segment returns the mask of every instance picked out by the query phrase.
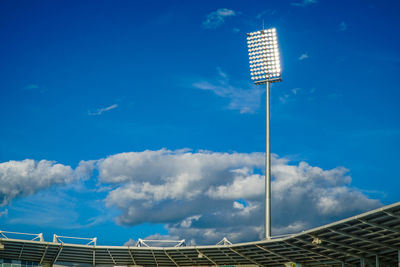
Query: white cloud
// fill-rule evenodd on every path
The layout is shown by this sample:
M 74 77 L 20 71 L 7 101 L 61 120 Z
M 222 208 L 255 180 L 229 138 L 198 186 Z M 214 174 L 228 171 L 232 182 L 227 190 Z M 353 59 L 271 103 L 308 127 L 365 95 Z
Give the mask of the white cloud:
M 114 109 L 118 107 L 118 104 L 113 104 L 113 105 L 106 107 L 97 109 L 97 110 L 93 112 L 91 111 L 88 112 L 88 115 L 92 116 L 101 115 L 103 112 L 108 111 Z
M 137 242 L 136 240 L 130 238 L 127 242 L 124 243 L 124 246 L 135 246 Z
M 304 53 L 298 57 L 298 60 L 303 60 L 309 58 L 309 57 L 307 53 Z
M 291 90 L 294 95 L 295 95 L 302 89 L 300 88 L 294 88 Z
M 215 11 L 214 11 L 207 15 L 205 21 L 203 21 L 203 27 L 207 29 L 215 29 L 221 26 L 225 21 L 225 20 L 227 17 L 236 16 L 236 12 L 233 10 L 225 8 L 222 8 Z
M 346 31 L 348 27 L 348 26 L 346 22 L 342 21 L 339 25 L 339 30 L 342 31 Z
M 217 95 L 221 97 L 228 98 L 230 101 L 228 108 L 234 110 L 238 110 L 242 113 L 255 113 L 260 106 L 261 100 L 261 96 L 265 90 L 253 85 L 248 82 L 238 82 L 232 83 L 230 80 L 228 75 L 220 69 L 218 67 L 218 77 L 209 81 L 205 81 L 195 82 L 191 85 L 198 89 L 204 90 L 208 90 L 213 92 Z
M 289 94 L 285 93 L 283 95 L 279 97 L 279 101 L 283 104 L 285 104 L 288 100 L 290 96 Z
M 187 218 L 181 222 L 180 226 L 184 228 L 188 228 L 192 226 L 193 221 L 198 221 L 200 219 L 201 215 L 193 215 L 195 216 L 191 216 Z
M 275 9 L 268 9 L 264 10 L 258 14 L 256 16 L 257 19 L 260 19 L 266 15 L 271 16 L 275 15 L 277 12 L 277 10 Z
M 140 224 L 145 222 L 164 223 L 170 235 L 191 240 L 192 244 L 216 243 L 225 236 L 233 242 L 255 240 L 261 238 L 263 231 L 263 216 L 264 176 L 258 173 L 264 168 L 264 155 L 260 153 L 225 153 L 178 151 L 173 151 L 165 150 L 124 153 L 111 156 L 98 163 L 100 182 L 113 184 L 115 189 L 110 191 L 105 201 L 107 206 L 118 208 L 122 213 L 117 219 L 117 223 L 128 226 Z M 380 202 L 351 187 L 351 177 L 347 175 L 348 170 L 342 167 L 326 170 L 311 166 L 305 162 L 291 164 L 286 158 L 280 158 L 275 155 L 272 162 L 272 173 L 274 178 L 272 182 L 273 234 L 280 234 L 297 231 L 380 206 Z
M 281 91 L 283 92 L 280 92 L 279 99 L 279 101 L 283 104 L 285 104 L 289 102 L 297 101 L 298 99 L 302 99 L 302 102 L 306 96 L 309 101 L 311 99 L 311 95 L 314 93 L 315 89 L 307 90 L 305 90 L 301 88 L 293 88 L 291 89 L 286 89 Z
M 246 198 L 246 199 L 263 194 L 264 190 L 264 176 L 253 174 L 251 169 L 246 168 L 246 172 L 237 172 L 236 170 L 232 171 L 233 175 L 232 176 L 233 180 L 230 184 L 226 184 L 220 185 L 216 187 L 212 186 L 209 189 L 206 193 L 209 197 L 216 199 L 233 199 Z
M 303 0 L 299 2 L 292 2 L 291 5 L 296 6 L 305 7 L 310 5 L 315 4 L 319 1 L 316 0 Z
M 73 184 L 90 177 L 94 165 L 98 171 L 96 188 L 107 188 L 104 203 L 118 224 L 129 226 L 138 225 L 142 223 L 162 223 L 168 232 L 168 236 L 155 235 L 162 239 L 169 238 L 175 240 L 186 239 L 189 244 L 213 244 L 226 237 L 233 242 L 256 240 L 263 237 L 264 190 L 264 153 L 221 153 L 206 151 L 193 152 L 187 149 L 173 151 L 164 149 L 156 151 L 133 152 L 116 154 L 97 161 L 81 162 L 75 170 L 68 166 L 44 160 L 38 162 L 31 160 L 5 162 L 0 164 L 0 203 L 7 206 L 13 198 L 31 195 L 20 209 L 28 215 L 23 218 L 13 218 L 7 222 L 18 223 L 22 219 L 34 224 L 38 217 L 45 224 L 57 223 L 57 216 L 62 213 L 59 207 L 68 194 L 60 197 L 48 193 L 51 186 Z M 272 155 L 272 219 L 274 235 L 295 232 L 380 206 L 380 201 L 370 198 L 360 190 L 351 186 L 351 179 L 346 168 L 340 167 L 328 170 L 312 166 L 305 162 L 293 163 L 287 159 Z M 80 216 L 77 212 L 70 212 L 71 221 L 67 224 L 79 227 L 85 227 L 98 223 L 98 218 L 89 219 L 83 224 L 74 223 Z M 38 210 L 35 205 L 40 205 L 40 199 L 46 199 L 43 209 L 33 213 L 29 210 Z M 70 201 L 72 211 L 79 201 L 75 198 Z M 1 216 L 6 216 L 8 212 L 2 211 Z M 34 194 L 45 189 L 44 194 Z M 47 215 L 49 207 L 51 211 L 52 216 Z M 120 212 L 117 217 L 116 210 Z
M 0 163 L 0 207 L 9 204 L 11 200 L 17 197 L 32 195 L 38 191 L 48 188 L 54 185 L 61 185 L 66 184 L 83 177 L 89 177 L 88 172 L 92 171 L 93 163 L 82 161 L 75 171 L 69 166 L 46 160 L 36 161 L 31 159 L 27 159 L 22 161 L 11 161 Z

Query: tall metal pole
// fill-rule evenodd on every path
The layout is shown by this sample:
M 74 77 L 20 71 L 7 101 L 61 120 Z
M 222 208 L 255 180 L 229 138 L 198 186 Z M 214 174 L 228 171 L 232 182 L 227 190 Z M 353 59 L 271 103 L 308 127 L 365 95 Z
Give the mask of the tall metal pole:
M 271 236 L 271 165 L 270 132 L 270 97 L 269 80 L 266 83 L 266 145 L 265 168 L 265 238 L 270 240 Z

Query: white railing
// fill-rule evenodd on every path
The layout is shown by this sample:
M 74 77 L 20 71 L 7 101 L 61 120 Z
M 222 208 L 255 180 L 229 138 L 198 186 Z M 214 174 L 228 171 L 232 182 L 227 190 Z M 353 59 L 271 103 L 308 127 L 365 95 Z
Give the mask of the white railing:
M 185 239 L 179 240 L 144 240 L 139 238 L 135 245 L 137 247 L 154 247 L 150 244 L 172 244 L 177 243 L 173 246 L 176 247 L 182 247 L 186 246 Z
M 9 236 L 11 235 L 14 237 L 14 235 L 19 236 L 34 236 L 34 238 L 29 240 L 35 241 L 37 240 L 42 242 L 44 241 L 43 234 L 43 233 L 36 234 L 26 233 L 16 232 L 6 231 L 0 230 L 0 238 L 9 239 L 19 239 L 26 240 L 22 238 L 12 238 Z
M 91 238 L 85 238 L 75 237 L 61 236 L 54 234 L 53 237 L 53 243 L 60 243 L 62 244 L 67 243 L 62 240 L 65 239 L 81 240 L 85 240 L 90 241 L 84 245 L 91 245 L 96 246 L 97 244 L 97 237 Z

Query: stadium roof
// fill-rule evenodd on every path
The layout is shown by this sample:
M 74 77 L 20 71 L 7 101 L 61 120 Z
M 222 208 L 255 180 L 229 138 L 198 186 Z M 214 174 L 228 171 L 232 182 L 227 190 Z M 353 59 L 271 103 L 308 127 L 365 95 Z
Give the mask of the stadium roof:
M 4 236 L 0 240 L 0 258 L 31 261 L 43 264 L 53 264 L 57 262 L 65 262 L 95 265 L 129 265 L 152 266 L 208 266 L 233 265 L 281 266 L 286 263 L 291 262 L 312 266 L 342 266 L 342 264 L 349 266 L 355 265 L 360 266 L 360 262 L 365 263 L 379 261 L 381 266 L 398 266 L 400 251 L 400 202 L 398 202 L 366 213 L 296 234 L 284 237 L 253 242 L 225 245 L 174 247 L 139 247 L 82 245 L 30 240 L 10 239 Z

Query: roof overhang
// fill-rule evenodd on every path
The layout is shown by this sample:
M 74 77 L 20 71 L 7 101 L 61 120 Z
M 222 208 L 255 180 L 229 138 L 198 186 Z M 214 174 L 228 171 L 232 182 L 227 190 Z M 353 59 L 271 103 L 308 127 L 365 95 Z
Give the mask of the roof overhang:
M 341 265 L 343 262 L 350 265 L 366 260 L 375 261 L 377 256 L 381 263 L 386 263 L 390 266 L 396 266 L 400 248 L 400 202 L 398 202 L 363 214 L 288 236 L 260 241 L 228 245 L 173 247 L 142 247 L 82 245 L 14 239 L 0 238 L 0 242 L 4 247 L 0 249 L 0 258 L 6 259 L 23 260 L 41 263 L 52 264 L 59 262 L 64 262 L 97 265 L 128 265 L 151 266 L 203 266 L 236 265 L 279 266 L 289 262 L 293 262 L 311 266 Z

